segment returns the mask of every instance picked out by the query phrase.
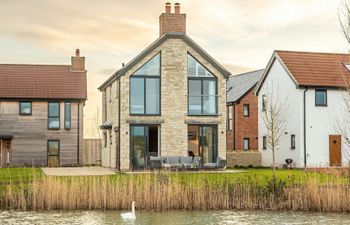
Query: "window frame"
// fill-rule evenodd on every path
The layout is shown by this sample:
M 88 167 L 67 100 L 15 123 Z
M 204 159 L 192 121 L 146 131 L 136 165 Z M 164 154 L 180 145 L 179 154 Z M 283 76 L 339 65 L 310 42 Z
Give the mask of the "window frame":
M 187 78 L 187 115 L 190 116 L 217 116 L 219 115 L 218 104 L 218 78 L 205 66 L 195 57 L 189 52 L 187 52 L 187 65 L 186 63 L 187 68 L 186 72 Z M 211 114 L 203 113 L 203 82 L 204 80 L 215 81 L 215 113 Z M 190 105 L 190 93 L 189 95 L 190 90 L 189 86 L 190 80 L 200 80 L 201 82 L 201 112 L 200 114 L 196 114 L 190 113 L 189 107 Z M 189 60 L 189 56 L 191 57 L 199 64 L 208 72 L 212 75 L 212 77 L 202 76 L 189 76 L 188 71 Z
M 161 116 L 161 72 L 162 62 L 161 51 L 160 51 L 154 55 L 137 69 L 135 71 L 132 75 L 129 76 L 129 115 L 134 116 Z M 158 93 L 159 95 L 158 103 L 159 107 L 159 113 L 153 114 L 155 113 L 147 113 L 146 110 L 147 101 L 146 100 L 146 92 L 147 94 L 146 82 L 147 78 L 152 79 L 158 79 L 159 89 Z M 144 88 L 143 93 L 144 103 L 143 101 L 144 106 L 143 113 L 132 113 L 131 108 L 131 79 L 143 79 L 143 86 Z M 137 71 L 158 55 L 159 53 L 159 76 L 151 75 L 134 75 Z
M 267 98 L 265 93 L 264 95 L 263 93 L 262 98 L 262 111 L 266 111 L 266 100 L 267 102 L 266 98 Z
M 243 117 L 250 117 L 250 104 L 243 104 Z M 247 107 L 247 116 L 245 113 L 245 107 Z
M 320 107 L 327 107 L 328 105 L 328 98 L 327 89 L 315 89 L 315 106 Z M 316 99 L 317 92 L 321 92 L 325 93 L 325 104 L 317 104 L 317 97 Z
M 245 137 L 244 139 L 243 137 L 243 149 L 242 147 L 243 151 L 249 151 L 250 147 L 250 138 Z M 248 141 L 248 147 L 246 150 L 245 147 L 245 141 Z
M 104 148 L 107 148 L 108 144 L 107 145 L 108 140 L 107 133 L 106 131 L 104 132 L 103 133 L 104 143 L 103 144 Z
M 49 164 L 48 165 L 49 160 L 49 156 L 57 156 L 58 158 L 58 166 L 60 166 L 60 140 L 58 139 L 48 139 L 47 142 L 47 167 Z M 58 154 L 56 155 L 50 155 L 49 152 L 49 143 L 51 142 L 57 142 L 58 144 Z
M 24 116 L 31 116 L 32 114 L 32 101 L 20 101 L 19 104 L 19 115 Z M 30 103 L 30 113 L 22 113 L 22 103 Z
M 265 150 L 267 149 L 267 136 L 263 136 L 262 141 L 263 141 L 262 145 L 262 149 Z
M 47 126 L 48 124 L 48 129 L 51 130 L 59 130 L 61 126 L 60 125 L 60 102 L 58 101 L 49 101 L 48 104 L 48 115 L 47 119 L 48 123 Z M 50 116 L 50 103 L 57 103 L 58 105 L 58 116 L 59 117 L 55 116 L 56 117 Z M 52 128 L 50 128 L 50 121 L 49 119 L 52 118 L 58 118 L 59 124 L 58 122 L 58 127 Z
M 233 105 L 229 105 L 227 109 L 227 130 L 232 131 L 233 129 L 233 109 L 234 109 Z M 231 108 L 231 113 L 230 111 Z
M 64 128 L 65 130 L 69 130 L 71 129 L 71 125 L 72 117 L 71 119 L 72 113 L 71 114 L 72 108 L 72 102 L 68 101 L 64 102 Z M 69 126 L 70 127 L 66 126 L 67 118 L 66 109 L 68 102 L 69 104 Z
M 290 145 L 291 143 L 290 149 L 295 149 L 296 145 L 296 138 L 295 134 L 291 134 L 290 139 Z

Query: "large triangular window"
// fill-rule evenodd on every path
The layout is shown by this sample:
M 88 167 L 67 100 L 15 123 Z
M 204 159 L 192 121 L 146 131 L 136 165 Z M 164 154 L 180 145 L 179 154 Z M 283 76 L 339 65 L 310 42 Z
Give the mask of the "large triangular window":
M 138 69 L 130 78 L 130 114 L 135 114 L 140 115 L 144 114 L 149 115 L 160 115 L 160 52 L 156 55 Z
M 191 77 L 214 77 L 210 72 L 195 59 L 189 54 L 188 55 L 188 76 Z
M 140 76 L 138 75 L 151 76 L 159 76 L 160 74 L 160 53 L 159 53 L 147 62 L 132 75 Z
M 188 55 L 187 73 L 188 79 L 188 115 L 218 115 L 217 81 L 216 77 L 211 73 L 202 65 L 195 59 L 189 54 Z

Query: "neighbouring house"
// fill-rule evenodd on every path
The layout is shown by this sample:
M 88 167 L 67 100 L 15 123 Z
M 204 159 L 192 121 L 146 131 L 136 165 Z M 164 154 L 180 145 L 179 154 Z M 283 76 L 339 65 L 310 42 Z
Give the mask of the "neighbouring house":
M 261 155 L 258 149 L 258 97 L 254 93 L 254 89 L 261 77 L 264 70 L 258 70 L 236 75 L 231 75 L 227 82 L 227 141 L 227 163 L 229 167 L 238 166 L 261 166 Z
M 102 166 L 125 170 L 146 169 L 149 164 L 150 157 L 169 156 L 201 156 L 201 163 L 215 163 L 219 157 L 226 160 L 226 81 L 231 74 L 186 35 L 186 14 L 180 13 L 180 4 L 175 3 L 175 12 L 171 13 L 171 6 L 168 2 L 165 8 L 166 12 L 161 14 L 159 20 L 160 37 L 132 60 L 116 72 L 98 88 L 102 92 L 103 110 L 103 123 L 101 127 L 103 133 Z
M 0 64 L 0 167 L 13 166 L 70 166 L 80 164 L 82 158 L 81 153 L 83 137 L 83 109 L 85 101 L 87 98 L 87 86 L 85 64 L 85 58 L 79 56 L 79 51 L 77 48 L 75 57 L 71 57 L 71 65 L 43 65 L 21 64 Z
M 272 56 L 264 73 L 262 78 L 256 88 L 255 92 L 258 96 L 259 124 L 259 148 L 262 154 L 262 164 L 269 167 L 272 163 L 272 154 L 267 144 L 267 130 L 263 120 L 264 112 L 269 105 L 269 101 L 276 102 L 272 99 L 278 99 L 282 101 L 281 108 L 285 109 L 285 123 L 283 132 L 276 150 L 276 161 L 278 165 L 286 164 L 286 159 L 293 159 L 292 164 L 297 167 L 323 167 L 347 165 L 349 159 L 347 157 L 348 153 L 344 142 L 348 139 L 343 135 L 339 126 L 349 126 L 349 122 L 344 122 L 343 117 L 349 115 L 349 110 L 346 106 L 345 97 L 349 94 L 345 91 L 350 75 L 349 68 L 350 58 L 350 54 L 321 53 L 305 52 L 283 51 L 275 51 Z

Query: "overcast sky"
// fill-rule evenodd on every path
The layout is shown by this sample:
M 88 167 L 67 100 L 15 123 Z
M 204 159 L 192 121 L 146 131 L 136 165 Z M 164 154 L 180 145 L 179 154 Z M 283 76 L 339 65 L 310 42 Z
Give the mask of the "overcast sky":
M 70 64 L 70 57 L 76 48 L 81 48 L 81 54 L 86 57 L 88 73 L 88 99 L 85 109 L 85 118 L 86 136 L 90 136 L 90 126 L 97 107 L 101 108 L 101 95 L 96 88 L 102 83 L 125 62 L 125 64 L 156 39 L 159 35 L 158 21 L 160 13 L 164 12 L 164 1 L 155 0 L 16 0 L 0 0 L 0 63 L 66 64 Z M 173 3 L 180 2 L 182 12 L 187 14 L 187 34 L 233 74 L 265 67 L 274 49 L 290 50 L 334 52 L 347 52 L 347 45 L 341 34 L 337 14 L 339 9 L 342 5 L 343 0 L 207 0 L 184 0 L 168 1 Z

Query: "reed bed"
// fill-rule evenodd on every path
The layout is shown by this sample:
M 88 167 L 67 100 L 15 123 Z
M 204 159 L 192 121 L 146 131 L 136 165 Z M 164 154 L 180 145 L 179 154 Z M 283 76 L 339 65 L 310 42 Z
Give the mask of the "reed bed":
M 208 175 L 204 174 L 188 176 L 181 173 L 177 174 L 164 172 L 155 174 L 131 175 L 99 176 L 75 177 L 59 177 L 43 176 L 28 182 L 12 184 L 10 183 L 0 189 L 0 205 L 1 209 L 22 210 L 122 210 L 130 209 L 132 201 L 136 201 L 138 210 L 160 211 L 171 210 L 281 210 L 331 212 L 350 212 L 350 193 L 348 183 L 333 177 L 320 182 L 320 179 L 308 177 L 297 181 L 291 177 L 289 181 L 278 179 L 276 189 L 272 189 L 272 180 L 262 181 L 253 177 L 247 179 L 243 176 L 233 179 L 229 176 Z

